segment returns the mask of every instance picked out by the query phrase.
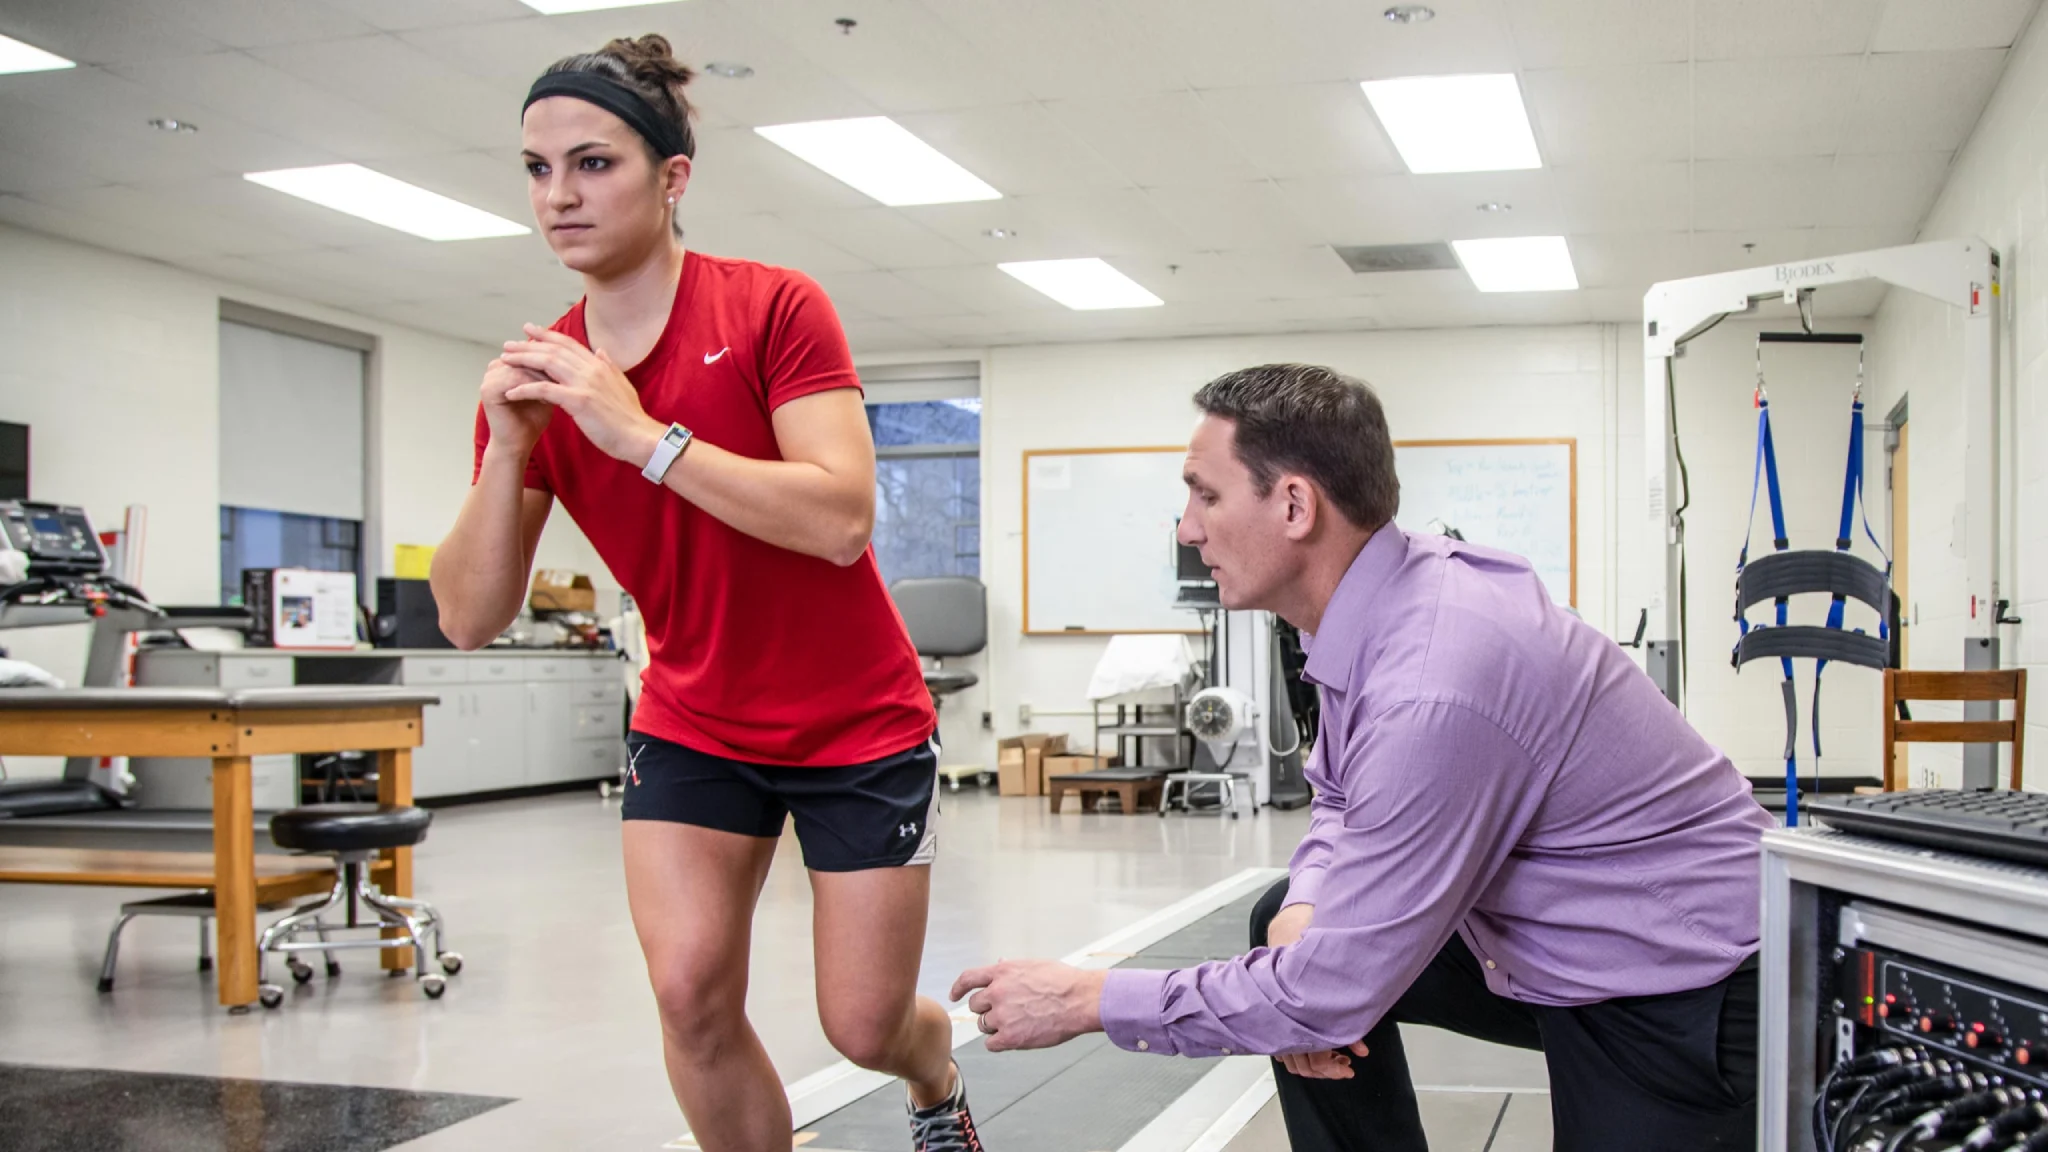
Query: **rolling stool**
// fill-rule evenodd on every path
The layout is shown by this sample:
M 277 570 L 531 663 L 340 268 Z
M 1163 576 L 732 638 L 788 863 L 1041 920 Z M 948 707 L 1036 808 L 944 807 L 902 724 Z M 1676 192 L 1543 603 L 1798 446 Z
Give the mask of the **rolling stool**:
M 302 853 L 330 855 L 336 861 L 336 884 L 324 902 L 305 906 L 268 927 L 259 939 L 258 970 L 260 1003 L 271 1009 L 282 1003 L 284 988 L 266 981 L 267 954 L 342 948 L 413 948 L 417 983 L 427 997 L 437 999 L 446 991 L 443 976 L 429 972 L 424 934 L 431 929 L 436 957 L 442 969 L 451 977 L 462 969 L 462 956 L 443 949 L 444 920 L 428 903 L 385 895 L 371 881 L 371 867 L 381 849 L 413 846 L 424 840 L 432 814 L 420 808 L 360 803 L 306 805 L 276 813 L 270 823 L 271 839 L 278 847 Z M 328 932 L 371 926 L 398 930 L 402 934 L 392 939 L 331 940 Z M 302 985 L 312 979 L 312 967 L 294 958 L 288 962 L 294 980 Z M 358 924 L 358 900 L 376 913 L 375 925 Z M 346 909 L 344 924 L 322 924 L 323 913 Z M 298 941 L 292 938 L 305 929 L 320 934 L 318 941 Z

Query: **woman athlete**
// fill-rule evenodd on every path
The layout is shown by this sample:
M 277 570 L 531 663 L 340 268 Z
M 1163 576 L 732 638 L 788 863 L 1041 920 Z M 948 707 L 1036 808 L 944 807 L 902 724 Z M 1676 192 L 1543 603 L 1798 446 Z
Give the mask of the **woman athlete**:
M 787 1152 L 792 1116 L 778 1075 L 744 1012 L 752 916 L 783 826 L 791 817 L 812 882 L 818 1010 L 827 1039 L 853 1063 L 905 1079 L 916 1152 L 981 1150 L 950 1049 L 951 1023 L 940 1004 L 914 994 L 927 923 L 936 769 L 935 716 L 916 655 L 869 550 L 875 499 L 875 454 L 847 344 L 831 304 L 816 283 L 796 271 L 685 252 L 674 217 L 693 170 L 689 78 L 663 37 L 648 35 L 556 62 L 530 89 L 521 140 L 534 218 L 557 258 L 584 278 L 585 297 L 549 329 L 529 324 L 488 368 L 482 383 L 473 486 L 432 567 L 443 632 L 464 649 L 486 645 L 518 615 L 543 525 L 559 500 L 645 616 L 650 663 L 632 725 L 622 833 L 627 895 L 660 1012 L 667 1074 L 696 1141 L 709 1152 Z

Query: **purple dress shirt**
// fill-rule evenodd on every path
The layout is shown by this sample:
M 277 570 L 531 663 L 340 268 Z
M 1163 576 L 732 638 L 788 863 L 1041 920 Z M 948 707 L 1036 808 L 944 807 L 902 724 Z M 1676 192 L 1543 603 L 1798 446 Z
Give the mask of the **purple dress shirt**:
M 1310 830 L 1291 862 L 1288 904 L 1314 904 L 1312 925 L 1298 943 L 1176 971 L 1115 970 L 1107 977 L 1100 1018 L 1110 1039 L 1124 1049 L 1194 1056 L 1291 1053 L 1334 1048 L 1360 1040 L 1384 1016 L 1455 931 L 1473 949 L 1493 993 L 1530 1004 L 1564 1006 L 1705 987 L 1727 976 L 1758 946 L 1760 833 L 1772 824 L 1728 759 L 1704 740 L 1616 644 L 1554 603 L 1525 559 L 1437 536 L 1410 536 L 1392 524 L 1373 535 L 1345 575 L 1308 647 L 1307 676 L 1323 690 L 1321 733 L 1305 771 L 1316 789 Z

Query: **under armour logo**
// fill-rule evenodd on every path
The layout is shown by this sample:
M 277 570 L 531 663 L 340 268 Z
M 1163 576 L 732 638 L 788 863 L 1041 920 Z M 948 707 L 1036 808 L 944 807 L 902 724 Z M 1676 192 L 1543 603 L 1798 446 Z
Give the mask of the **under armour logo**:
M 904 824 L 899 827 L 899 838 L 908 838 L 916 835 L 918 831 L 918 825 L 914 822 Z
M 729 345 L 716 353 L 708 353 L 704 354 L 704 365 L 710 365 L 715 363 L 726 355 L 729 350 Z

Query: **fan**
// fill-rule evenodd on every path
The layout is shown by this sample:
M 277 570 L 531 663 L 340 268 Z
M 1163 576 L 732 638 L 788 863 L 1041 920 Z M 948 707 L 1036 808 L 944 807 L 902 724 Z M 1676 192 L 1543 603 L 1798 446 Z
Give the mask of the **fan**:
M 1212 687 L 1201 690 L 1190 700 L 1186 710 L 1186 726 L 1195 736 L 1216 751 L 1235 743 L 1238 734 L 1252 728 L 1256 719 L 1256 704 L 1247 694 L 1230 687 Z

